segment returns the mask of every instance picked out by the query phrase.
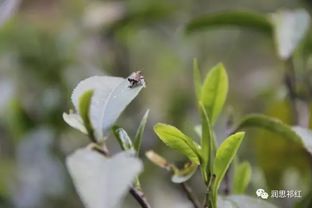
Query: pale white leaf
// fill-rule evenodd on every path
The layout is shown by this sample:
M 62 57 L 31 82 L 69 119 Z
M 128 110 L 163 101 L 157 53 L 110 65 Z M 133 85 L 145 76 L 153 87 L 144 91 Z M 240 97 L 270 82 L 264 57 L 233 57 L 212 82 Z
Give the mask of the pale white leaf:
M 143 87 L 143 85 L 132 88 L 129 88 L 129 83 L 127 79 L 123 79 L 123 80 L 118 86 L 114 88 L 108 96 L 102 91 L 99 90 L 95 91 L 94 95 L 92 99 L 91 108 L 91 122 L 95 128 L 103 130 L 99 133 L 99 138 L 103 137 L 107 131 L 116 121 L 120 115 L 130 102 L 136 97 Z M 97 118 L 97 113 L 100 113 L 101 117 L 101 121 L 100 126 L 95 126 L 98 122 Z M 96 102 L 102 103 L 104 105 L 96 106 L 92 105 Z
M 312 154 L 312 131 L 309 129 L 298 126 L 296 126 L 292 127 L 292 128 L 301 139 L 303 144 L 303 145 L 310 154 Z
M 296 10 L 282 10 L 272 14 L 271 20 L 273 25 L 275 39 L 279 56 L 284 60 L 289 58 L 297 47 L 300 42 L 304 37 L 309 27 L 310 21 L 310 17 L 307 11 L 303 9 L 298 9 Z
M 102 155 L 88 148 L 78 150 L 67 158 L 66 163 L 77 191 L 82 201 L 86 208 L 114 208 L 119 207 L 122 200 L 136 177 L 142 171 L 142 165 L 141 161 L 130 154 L 126 152 L 119 153 L 111 158 L 106 158 Z
M 80 131 L 85 134 L 87 134 L 87 130 L 83 123 L 83 122 L 79 114 L 70 112 L 69 114 L 65 113 L 63 113 L 63 120 L 70 126 Z
M 96 136 L 99 139 L 104 137 L 108 129 L 115 123 L 119 116 L 126 107 L 138 94 L 143 87 L 143 85 L 132 88 L 129 88 L 129 83 L 127 79 L 118 77 L 106 76 L 95 76 L 86 79 L 80 82 L 74 90 L 72 96 L 72 101 L 75 107 L 76 111 L 78 111 L 79 101 L 80 96 L 85 92 L 92 89 L 94 93 L 91 99 L 90 112 L 90 120 Z
M 76 111 L 78 111 L 79 101 L 80 96 L 84 94 L 86 91 L 91 90 L 101 90 L 107 93 L 107 95 L 116 87 L 123 81 L 123 78 L 118 77 L 106 76 L 93 76 L 79 82 L 78 84 L 73 91 L 71 98 Z
M 277 208 L 276 206 L 268 202 L 267 202 L 263 199 L 250 197 L 245 195 L 229 195 L 231 196 L 223 197 L 218 197 L 218 208 Z

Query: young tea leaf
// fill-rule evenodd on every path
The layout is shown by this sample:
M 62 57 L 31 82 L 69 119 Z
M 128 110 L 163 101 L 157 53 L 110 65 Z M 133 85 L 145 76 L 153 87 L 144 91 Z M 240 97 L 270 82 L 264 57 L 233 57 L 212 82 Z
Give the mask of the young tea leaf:
M 173 126 L 165 124 L 159 123 L 154 126 L 154 130 L 157 135 L 165 144 L 171 148 L 176 150 L 183 154 L 196 164 L 199 164 L 200 161 L 199 157 L 198 148 L 193 140 L 184 134 L 179 130 Z
M 198 167 L 198 165 L 197 164 L 188 162 L 189 163 L 186 163 L 182 169 L 178 169 L 176 168 L 174 173 L 172 177 L 171 176 L 171 181 L 174 183 L 183 183 L 190 179 L 195 173 Z
M 158 154 L 151 150 L 146 152 L 146 157 L 152 162 L 156 165 L 173 173 L 171 180 L 174 183 L 181 183 L 185 182 L 191 178 L 195 173 L 197 169 L 198 165 L 192 162 L 187 162 L 182 169 L 180 169 L 173 164 L 169 162 L 164 158 Z
M 123 150 L 133 152 L 131 153 L 135 153 L 135 150 L 132 142 L 126 131 L 124 129 L 117 126 L 114 126 L 112 129 L 113 132 L 118 142 Z
M 89 134 L 93 137 L 93 129 L 90 122 L 89 111 L 90 109 L 91 99 L 93 95 L 94 91 L 93 90 L 89 90 L 85 92 L 79 97 L 79 107 L 78 111 L 83 121 L 83 123 L 87 130 Z
M 233 187 L 232 185 L 233 190 L 233 194 L 243 194 L 245 191 L 250 181 L 251 175 L 251 167 L 249 163 L 247 162 L 242 162 L 235 167 L 234 171 L 233 182 Z
M 87 134 L 87 130 L 79 114 L 71 112 L 69 114 L 65 113 L 63 113 L 63 119 L 67 124 L 73 128 L 74 128 L 80 131 L 85 134 Z
M 201 140 L 202 154 L 203 162 L 202 167 L 205 168 L 205 172 L 207 167 L 207 165 L 211 173 L 213 168 L 213 164 L 215 157 L 216 145 L 214 133 L 211 125 L 206 111 L 203 105 L 201 103 L 200 105 L 201 109 L 202 125 L 202 131 L 201 136 L 202 134 Z
M 217 151 L 214 166 L 214 174 L 216 175 L 215 180 L 213 186 L 213 190 L 216 194 L 218 190 L 226 172 L 231 163 L 235 156 L 246 133 L 242 132 L 238 132 L 228 137 L 220 146 Z
M 204 81 L 201 93 L 201 101 L 204 106 L 212 125 L 213 126 L 219 115 L 222 110 L 224 104 L 227 96 L 228 90 L 228 77 L 225 69 L 223 65 L 222 64 L 218 64 L 210 70 Z
M 144 131 L 147 121 L 148 116 L 149 114 L 149 110 L 147 110 L 144 115 L 140 123 L 135 136 L 134 141 L 134 147 L 137 153 L 139 153 L 142 141 L 142 139 Z

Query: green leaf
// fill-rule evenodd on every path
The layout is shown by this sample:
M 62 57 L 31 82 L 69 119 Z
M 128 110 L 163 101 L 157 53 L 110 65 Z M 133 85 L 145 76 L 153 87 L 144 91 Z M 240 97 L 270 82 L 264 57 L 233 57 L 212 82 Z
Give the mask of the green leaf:
M 151 150 L 146 152 L 146 157 L 152 162 L 156 165 L 173 173 L 171 180 L 174 183 L 181 183 L 185 182 L 191 178 L 195 173 L 197 169 L 198 165 L 195 163 L 191 162 L 187 162 L 184 166 L 184 167 L 180 169 L 173 164 L 168 161 L 163 157 Z
M 186 32 L 190 33 L 191 32 L 206 30 L 207 29 L 228 26 L 232 26 L 248 28 L 257 30 L 262 31 L 266 33 L 270 33 L 272 31 L 272 27 L 270 22 L 268 18 L 264 15 L 258 14 L 253 12 L 243 11 L 231 11 L 227 12 L 222 12 L 211 14 L 201 16 L 194 19 L 186 25 Z
M 213 190 L 216 194 L 218 190 L 226 172 L 231 163 L 235 156 L 246 133 L 242 132 L 238 132 L 228 137 L 220 146 L 217 151 L 215 160 L 214 167 L 215 180 L 213 186 Z
M 201 73 L 199 68 L 197 59 L 194 59 L 193 62 L 193 77 L 195 92 L 198 102 L 199 101 L 201 96 L 202 81 L 201 77 Z
M 250 114 L 242 119 L 242 120 L 239 124 L 236 130 L 240 129 L 253 127 L 262 128 L 280 135 L 283 137 L 295 142 L 300 142 L 301 144 L 301 139 L 291 128 L 291 127 L 284 123 L 280 120 L 275 118 L 264 115 L 258 114 Z
M 207 114 L 202 104 L 200 103 L 201 110 L 202 124 L 202 130 L 201 145 L 202 149 L 201 153 L 203 160 L 203 166 L 206 172 L 207 164 L 210 172 L 211 172 L 213 168 L 213 164 L 215 155 L 216 147 L 214 133 L 212 128 Z
M 134 147 L 137 153 L 139 153 L 142 141 L 142 139 L 144 131 L 147 121 L 148 116 L 149 114 L 149 110 L 147 110 L 144 115 L 140 123 L 135 136 L 134 141 Z
M 213 126 L 219 115 L 222 110 L 224 104 L 227 96 L 228 90 L 228 77 L 225 69 L 223 65 L 219 64 L 217 65 L 211 69 L 207 75 L 203 84 L 201 95 L 201 101 L 203 104 L 207 113 L 209 119 L 210 119 L 212 126 Z
M 89 112 L 90 110 L 91 99 L 93 95 L 94 91 L 92 90 L 88 90 L 82 94 L 79 98 L 78 111 L 82 119 L 83 123 L 87 130 L 89 135 L 93 136 L 93 129 L 90 122 Z
M 76 100 L 75 107 L 78 112 L 79 113 L 75 113 L 71 110 L 67 115 L 67 113 L 63 113 L 63 118 L 66 123 L 72 127 L 82 132 L 82 133 L 89 134 L 91 138 L 94 138 L 93 132 L 93 128 L 90 121 L 90 116 L 89 116 L 91 101 L 94 91 L 93 89 L 89 89 L 85 91 L 80 93 Z
M 174 183 L 183 183 L 190 179 L 195 173 L 197 169 L 198 165 L 195 163 L 189 162 L 187 163 L 186 163 L 182 169 L 177 169 L 176 167 L 174 174 L 171 178 L 171 181 Z
M 113 126 L 112 129 L 114 134 L 122 149 L 126 151 L 130 151 L 134 153 L 135 151 L 134 146 L 130 138 L 127 133 L 124 129 L 117 126 Z
M 271 15 L 271 20 L 274 30 L 274 36 L 278 52 L 281 59 L 286 60 L 291 56 L 301 41 L 305 36 L 310 26 L 310 18 L 309 14 L 306 10 L 302 9 L 297 9 L 295 10 L 281 10 Z
M 196 164 L 200 163 L 199 153 L 198 152 L 198 148 L 193 140 L 184 134 L 178 129 L 173 126 L 165 124 L 159 123 L 154 126 L 154 130 L 157 135 L 165 144 L 171 148 L 176 150 L 183 154 Z
M 237 165 L 234 170 L 233 183 L 233 193 L 236 194 L 243 194 L 248 186 L 251 176 L 251 168 L 250 164 L 246 161 L 247 162 L 243 162 Z
M 218 208 L 277 208 L 276 206 L 262 199 L 254 198 L 249 196 L 243 195 L 228 195 L 230 196 L 223 197 L 219 197 L 218 204 Z

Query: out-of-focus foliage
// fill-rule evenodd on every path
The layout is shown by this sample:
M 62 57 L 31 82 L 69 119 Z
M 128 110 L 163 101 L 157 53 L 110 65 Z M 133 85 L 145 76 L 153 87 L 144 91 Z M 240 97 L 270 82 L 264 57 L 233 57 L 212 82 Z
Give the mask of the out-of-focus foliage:
M 299 126 L 292 127 L 288 126 L 281 121 L 277 119 L 263 115 L 260 115 L 252 114 L 247 116 L 241 121 L 241 122 L 238 127 L 238 129 L 242 128 L 255 127 L 263 128 L 263 129 L 279 134 L 283 137 L 293 142 L 296 142 L 303 145 L 310 154 L 312 154 L 312 147 L 311 143 L 312 139 L 312 134 L 310 130 Z
M 200 17 L 197 18 L 192 20 L 187 26 L 186 30 L 190 33 L 190 32 L 194 32 L 197 30 L 201 30 L 211 28 L 221 27 L 228 26 L 236 26 L 243 27 L 260 30 L 266 32 L 271 32 L 272 28 L 270 23 L 268 19 L 264 16 L 258 14 L 254 12 L 242 11 L 233 11 L 231 12 L 221 12 L 217 14 L 211 14 Z
M 21 0 L 4 0 L 0 1 L 0 26 L 4 24 L 11 16 L 13 16 L 17 9 L 19 5 L 20 1 Z

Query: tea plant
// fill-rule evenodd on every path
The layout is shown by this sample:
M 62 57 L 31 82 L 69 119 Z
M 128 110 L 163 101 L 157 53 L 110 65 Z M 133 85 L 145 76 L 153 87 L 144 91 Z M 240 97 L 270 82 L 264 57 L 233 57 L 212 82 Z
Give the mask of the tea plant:
M 214 125 L 224 105 L 228 90 L 228 80 L 226 70 L 222 64 L 218 64 L 209 71 L 202 83 L 199 69 L 195 60 L 193 69 L 194 75 L 194 83 L 196 95 L 196 100 L 198 104 L 198 112 L 201 118 L 201 126 L 194 125 L 197 132 L 200 137 L 200 145 L 194 139 L 184 133 L 175 127 L 167 124 L 159 123 L 154 126 L 154 130 L 158 137 L 168 146 L 172 149 L 178 151 L 189 159 L 184 168 L 180 169 L 153 151 L 148 151 L 146 154 L 149 159 L 157 165 L 172 172 L 173 175 L 171 179 L 173 183 L 182 183 L 189 198 L 195 207 L 202 207 L 197 198 L 185 183 L 188 180 L 192 177 L 198 168 L 200 169 L 204 185 L 206 186 L 206 192 L 203 204 L 203 207 L 227 207 L 231 205 L 239 207 L 274 207 L 273 205 L 244 195 L 229 195 L 218 200 L 218 194 L 220 187 L 225 175 L 236 156 L 239 147 L 245 136 L 245 132 L 239 131 L 240 129 L 254 127 L 263 128 L 281 135 L 286 139 L 303 145 L 306 150 L 312 153 L 312 134 L 311 130 L 299 126 L 291 127 L 275 118 L 259 114 L 246 115 L 237 125 L 232 128 L 228 137 L 219 145 L 216 142 L 214 130 Z M 233 181 L 231 193 L 235 194 L 243 194 L 248 186 L 251 174 L 251 167 L 247 161 L 241 163 L 235 162 L 234 167 Z
M 171 182 L 180 184 L 195 208 L 203 207 L 208 208 L 226 207 L 230 204 L 240 207 L 275 207 L 268 203 L 242 194 L 246 191 L 251 175 L 251 167 L 247 161 L 239 163 L 236 155 L 246 133 L 240 130 L 244 128 L 259 127 L 275 132 L 294 142 L 300 143 L 312 154 L 311 131 L 299 126 L 291 127 L 274 118 L 259 114 L 246 115 L 237 125 L 231 128 L 228 136 L 221 144 L 217 144 L 214 130 L 214 126 L 224 106 L 228 92 L 229 85 L 227 72 L 222 64 L 218 64 L 209 71 L 203 81 L 196 61 L 194 61 L 193 73 L 197 107 L 201 121 L 201 125 L 194 125 L 194 129 L 200 137 L 200 144 L 174 126 L 163 123 L 157 123 L 154 127 L 155 134 L 168 146 L 189 158 L 182 169 L 178 167 L 153 151 L 146 152 L 146 156 L 154 163 L 162 168 L 172 172 Z M 69 125 L 88 135 L 91 141 L 90 145 L 75 152 L 67 157 L 67 166 L 72 177 L 76 188 L 85 206 L 91 208 L 100 208 L 104 207 L 113 208 L 119 206 L 128 189 L 130 193 L 142 207 L 151 207 L 144 196 L 138 176 L 142 169 L 142 163 L 137 157 L 140 150 L 143 134 L 149 111 L 143 116 L 133 141 L 124 129 L 116 125 L 116 121 L 121 113 L 130 102 L 135 98 L 145 85 L 144 81 L 133 86 L 129 80 L 118 77 L 102 76 L 97 76 L 81 81 L 73 91 L 72 98 L 74 109 L 69 114 L 64 113 L 63 118 Z M 186 183 L 199 168 L 205 188 L 205 196 L 202 203 Z M 234 160 L 234 169 L 232 189 L 227 191 L 237 195 L 219 196 L 220 186 L 230 166 Z M 123 152 L 111 156 L 105 143 L 109 130 L 113 132 Z M 226 128 L 224 132 L 229 132 Z
M 167 124 L 159 123 L 154 126 L 154 131 L 165 144 L 171 148 L 178 151 L 186 156 L 190 161 L 190 165 L 186 165 L 184 169 L 180 170 L 174 165 L 164 161 L 165 159 L 153 152 L 147 152 L 147 157 L 156 164 L 172 171 L 173 173 L 172 181 L 175 183 L 184 183 L 192 177 L 198 167 L 201 171 L 203 182 L 206 187 L 206 194 L 203 207 L 217 207 L 218 193 L 222 181 L 230 165 L 234 159 L 241 143 L 245 136 L 245 132 L 240 131 L 230 134 L 219 146 L 216 142 L 215 133 L 213 128 L 221 112 L 227 97 L 228 89 L 228 77 L 225 69 L 223 65 L 219 64 L 212 68 L 206 76 L 202 84 L 201 74 L 196 62 L 194 62 L 194 81 L 196 96 L 196 100 L 198 104 L 198 112 L 201 118 L 201 126 L 199 127 L 200 145 L 192 138 L 173 126 Z M 202 207 L 195 197 L 189 199 L 193 202 L 194 207 Z M 241 182 L 242 185 L 237 190 L 241 193 L 246 186 L 248 182 Z M 167 168 L 164 164 L 169 164 Z M 242 170 L 245 172 L 250 170 Z

